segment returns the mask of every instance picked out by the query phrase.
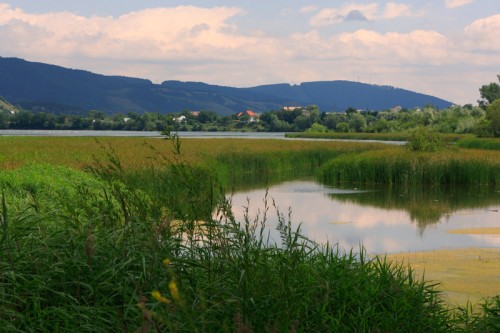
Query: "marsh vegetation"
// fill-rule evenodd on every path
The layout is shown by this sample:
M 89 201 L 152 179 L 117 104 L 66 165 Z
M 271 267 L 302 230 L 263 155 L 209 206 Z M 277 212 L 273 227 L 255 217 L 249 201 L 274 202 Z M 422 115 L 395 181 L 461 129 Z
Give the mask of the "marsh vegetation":
M 218 141 L 188 140 L 181 142 L 173 135 L 170 140 L 63 138 L 0 138 L 1 190 L 0 327 L 7 332 L 31 331 L 48 332 L 172 331 L 199 332 L 241 331 L 270 332 L 303 331 L 494 332 L 498 327 L 499 298 L 483 301 L 483 311 L 471 312 L 468 307 L 452 309 L 442 300 L 438 283 L 415 277 L 411 268 L 383 257 L 368 257 L 364 250 L 341 249 L 337 244 L 322 245 L 304 236 L 299 226 L 292 223 L 293 215 L 274 207 L 271 198 L 264 197 L 267 206 L 257 217 L 246 213 L 241 221 L 235 218 L 225 192 L 229 188 L 246 183 L 257 175 L 266 184 L 276 177 L 283 179 L 312 174 L 318 168 L 331 173 L 336 162 L 367 155 L 377 160 L 378 153 L 406 156 L 406 148 L 390 148 L 378 144 L 224 140 Z M 469 184 L 498 182 L 497 152 L 486 152 L 480 160 L 477 175 L 489 170 L 488 176 L 473 176 L 466 178 Z M 270 213 L 277 216 L 278 240 L 269 239 L 266 225 Z M 446 171 L 432 171 L 430 177 L 423 173 L 420 180 L 448 179 Z M 452 159 L 456 151 L 444 156 L 426 152 L 421 159 Z M 386 179 L 404 179 L 393 176 L 397 172 L 389 171 Z M 454 165 L 443 162 L 442 169 Z M 466 164 L 466 170 L 477 170 Z

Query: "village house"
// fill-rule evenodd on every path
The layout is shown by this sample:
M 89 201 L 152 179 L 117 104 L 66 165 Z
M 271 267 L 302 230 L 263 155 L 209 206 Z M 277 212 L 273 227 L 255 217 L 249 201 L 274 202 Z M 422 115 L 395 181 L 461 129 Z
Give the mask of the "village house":
M 179 123 L 184 122 L 186 120 L 186 116 L 182 115 L 176 118 L 173 118 L 173 120 Z
M 301 109 L 304 107 L 298 106 L 284 106 L 283 109 L 285 111 L 293 111 L 297 109 Z
M 239 119 L 244 116 L 248 116 L 248 118 L 247 122 L 251 123 L 252 122 L 258 122 L 259 120 L 259 115 L 256 113 L 250 110 L 246 110 L 246 111 L 238 113 L 237 116 L 238 120 Z

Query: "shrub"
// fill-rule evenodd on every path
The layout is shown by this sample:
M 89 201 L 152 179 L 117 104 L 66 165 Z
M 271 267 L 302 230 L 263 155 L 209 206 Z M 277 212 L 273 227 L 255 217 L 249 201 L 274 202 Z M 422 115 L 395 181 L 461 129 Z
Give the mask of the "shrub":
M 310 128 L 305 131 L 309 133 L 311 132 L 316 133 L 324 133 L 328 131 L 326 127 L 318 123 L 313 123 Z
M 424 151 L 431 152 L 436 151 L 441 149 L 445 146 L 444 142 L 439 133 L 438 133 L 427 127 L 419 127 L 411 132 L 407 145 L 408 148 L 412 151 Z

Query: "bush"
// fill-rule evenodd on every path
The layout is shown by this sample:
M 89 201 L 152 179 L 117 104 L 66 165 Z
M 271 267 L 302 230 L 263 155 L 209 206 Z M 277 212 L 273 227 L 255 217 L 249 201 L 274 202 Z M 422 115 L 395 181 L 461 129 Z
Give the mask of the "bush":
M 411 132 L 407 145 L 407 147 L 412 151 L 422 151 L 433 152 L 441 149 L 445 147 L 445 143 L 440 134 L 426 127 L 419 127 Z
M 325 133 L 328 131 L 326 127 L 318 123 L 313 123 L 310 128 L 306 130 L 306 132 L 311 133 Z

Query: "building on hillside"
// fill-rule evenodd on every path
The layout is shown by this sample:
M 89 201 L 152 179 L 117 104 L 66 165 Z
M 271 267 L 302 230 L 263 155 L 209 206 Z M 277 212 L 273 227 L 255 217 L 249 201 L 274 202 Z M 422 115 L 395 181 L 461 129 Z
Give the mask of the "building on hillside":
M 244 116 L 248 116 L 248 118 L 247 122 L 251 123 L 252 122 L 258 122 L 259 120 L 259 115 L 256 113 L 250 110 L 246 110 L 246 111 L 238 113 L 237 116 L 238 120 L 239 119 Z
M 173 119 L 175 121 L 179 123 L 186 121 L 186 116 L 182 115 L 178 117 Z
M 200 115 L 200 111 L 190 111 L 190 114 L 194 117 L 198 117 Z
M 283 109 L 285 111 L 293 111 L 297 109 L 301 109 L 304 107 L 298 106 L 284 106 Z

